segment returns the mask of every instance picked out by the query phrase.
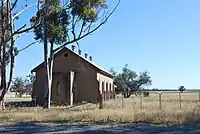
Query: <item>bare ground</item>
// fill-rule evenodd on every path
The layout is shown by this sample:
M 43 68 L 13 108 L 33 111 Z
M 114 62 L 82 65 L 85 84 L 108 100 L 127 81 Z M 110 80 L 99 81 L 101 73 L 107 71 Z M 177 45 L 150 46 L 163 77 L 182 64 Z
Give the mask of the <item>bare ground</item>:
M 104 124 L 93 124 L 93 125 L 81 123 L 82 124 L 61 124 L 41 123 L 16 123 L 18 124 L 14 124 L 0 125 L 0 133 L 5 133 L 10 134 L 8 133 L 17 134 L 28 134 L 26 133 L 33 134 L 44 134 L 46 133 L 51 134 L 55 133 L 58 134 L 62 134 L 66 133 L 71 134 L 75 133 L 86 134 L 93 134 L 97 133 L 108 134 L 114 134 L 118 133 L 129 134 L 171 134 L 196 134 L 200 133 L 200 127 L 197 125 L 186 125 L 180 126 L 176 125 L 168 126 L 162 126 L 158 125 L 141 123 L 135 124 L 122 124 L 118 125 Z

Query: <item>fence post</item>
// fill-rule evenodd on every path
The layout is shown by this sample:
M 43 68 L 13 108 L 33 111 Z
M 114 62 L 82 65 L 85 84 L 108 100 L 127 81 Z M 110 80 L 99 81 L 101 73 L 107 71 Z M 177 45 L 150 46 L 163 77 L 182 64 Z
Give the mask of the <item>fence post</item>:
M 180 106 L 180 110 L 182 108 L 181 101 L 181 92 L 179 92 L 179 98 Z
M 124 106 L 124 97 L 123 93 L 121 93 L 122 103 L 122 109 Z
M 142 92 L 140 90 L 140 109 L 142 109 L 143 108 L 142 103 Z
M 159 109 L 162 110 L 162 102 L 161 95 L 162 97 L 162 92 L 158 92 L 159 96 Z

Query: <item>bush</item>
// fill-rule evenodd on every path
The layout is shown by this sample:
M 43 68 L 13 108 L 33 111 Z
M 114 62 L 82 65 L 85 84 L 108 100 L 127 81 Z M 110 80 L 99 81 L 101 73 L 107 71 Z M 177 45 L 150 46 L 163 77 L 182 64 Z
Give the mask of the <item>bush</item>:
M 149 92 L 148 91 L 144 91 L 143 94 L 144 97 L 149 97 Z

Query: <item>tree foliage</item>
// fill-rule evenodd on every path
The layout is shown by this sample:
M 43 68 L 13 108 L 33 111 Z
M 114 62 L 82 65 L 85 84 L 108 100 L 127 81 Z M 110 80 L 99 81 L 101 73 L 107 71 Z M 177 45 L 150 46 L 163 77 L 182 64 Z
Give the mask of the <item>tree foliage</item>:
M 179 86 L 178 90 L 181 92 L 185 91 L 187 89 L 183 86 Z
M 48 4 L 48 9 L 47 13 L 45 17 L 46 17 L 47 37 L 48 42 L 58 44 L 60 44 L 66 41 L 67 37 L 67 27 L 69 23 L 69 17 L 66 10 L 62 7 L 61 6 L 59 1 L 57 0 L 50 0 Z M 35 39 L 40 41 L 43 42 L 44 42 L 44 27 L 43 23 L 44 19 L 42 15 L 42 14 L 44 11 L 44 5 L 42 5 L 40 10 L 37 12 L 36 16 L 33 16 L 30 21 L 32 23 L 30 24 L 35 24 L 36 21 L 40 19 L 41 20 L 41 24 L 38 26 L 34 28 Z
M 71 7 L 71 14 L 72 16 L 76 16 L 80 18 L 81 20 L 85 21 L 85 23 L 89 22 L 93 22 L 98 20 L 98 10 L 101 10 L 101 8 L 107 8 L 106 0 L 71 0 L 71 2 L 69 2 L 69 6 L 67 7 Z
M 14 78 L 14 80 L 12 82 L 11 87 L 11 91 L 13 91 L 19 94 L 20 98 L 23 94 L 28 93 L 26 94 L 31 94 L 32 90 L 33 83 L 35 79 L 35 76 L 31 74 L 29 75 L 24 78 L 22 77 L 18 77 Z
M 110 12 L 108 9 L 108 0 L 66 0 L 62 6 L 65 10 L 66 10 L 68 22 L 67 29 L 67 38 L 66 42 L 55 49 L 55 51 L 57 51 L 62 48 L 72 43 L 78 43 L 78 41 L 82 39 L 91 34 L 101 27 L 101 26 L 107 22 L 110 17 L 114 12 L 118 6 L 120 2 L 120 0 L 118 0 L 118 2 L 114 9 Z
M 49 0 L 47 4 L 47 10 L 45 15 L 46 17 L 47 30 L 47 34 L 48 42 L 53 42 L 57 45 L 61 45 L 60 47 L 55 49 L 55 51 L 56 51 L 65 46 L 65 44 L 69 44 L 77 41 L 88 35 L 93 32 L 97 29 L 103 24 L 106 23 L 107 19 L 112 15 L 107 12 L 106 13 L 107 5 L 107 0 L 69 0 L 67 1 Z M 38 27 L 35 27 L 34 31 L 35 35 L 35 39 L 44 42 L 44 26 L 42 22 Z M 31 24 L 35 24 L 35 22 L 39 20 L 44 21 L 43 16 L 44 11 L 45 7 L 43 2 L 40 9 L 37 13 L 35 17 L 34 15 L 30 20 Z M 93 29 L 92 25 L 99 21 L 100 22 L 98 26 Z M 60 4 L 63 3 L 65 4 Z
M 141 89 L 145 86 L 151 85 L 152 82 L 151 77 L 150 77 L 148 72 L 146 71 L 139 74 L 138 74 L 130 69 L 128 68 L 128 64 L 126 64 L 124 68 L 123 68 L 121 73 L 117 74 L 113 69 L 111 69 L 111 73 L 114 74 L 114 83 L 115 83 L 117 87 L 116 92 L 123 92 L 125 98 L 130 97 L 130 96 L 132 93 L 137 91 Z

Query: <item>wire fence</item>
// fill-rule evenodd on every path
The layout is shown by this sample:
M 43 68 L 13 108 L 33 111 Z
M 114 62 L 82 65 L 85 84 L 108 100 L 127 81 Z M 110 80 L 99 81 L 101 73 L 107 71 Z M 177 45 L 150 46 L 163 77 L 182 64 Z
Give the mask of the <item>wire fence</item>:
M 124 98 L 123 94 L 120 94 L 116 95 L 115 100 L 116 103 L 120 104 L 121 109 L 122 108 L 126 106 L 130 106 L 129 104 L 133 105 L 131 106 L 136 106 L 137 104 L 137 108 L 144 109 L 151 106 L 152 107 L 154 107 L 160 110 L 170 108 L 168 107 L 173 107 L 177 109 L 185 109 L 191 106 L 198 104 L 200 104 L 200 93 L 199 91 L 185 92 L 174 91 L 170 92 L 166 91 L 162 92 L 150 91 L 148 95 L 143 95 L 145 94 L 141 93 L 137 95 L 131 95 L 131 97 L 129 98 Z M 106 103 L 105 101 L 104 103 Z

